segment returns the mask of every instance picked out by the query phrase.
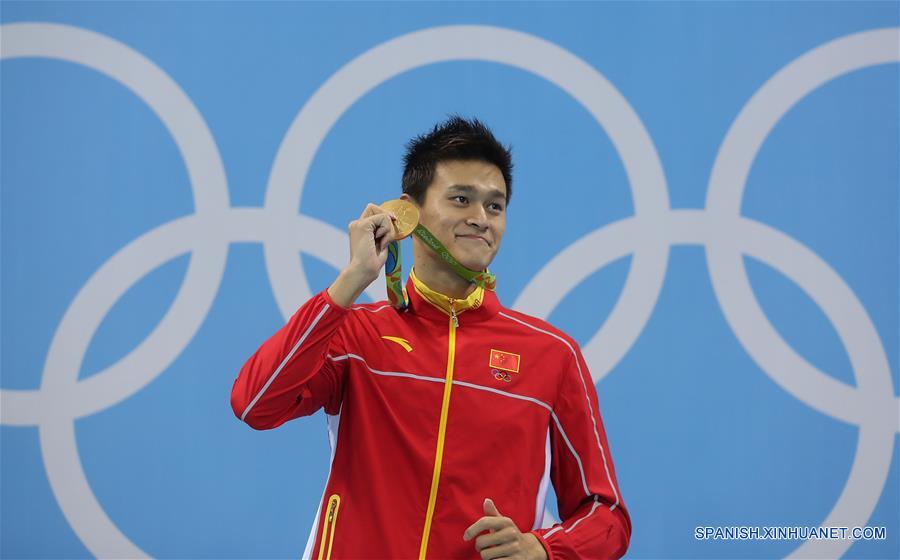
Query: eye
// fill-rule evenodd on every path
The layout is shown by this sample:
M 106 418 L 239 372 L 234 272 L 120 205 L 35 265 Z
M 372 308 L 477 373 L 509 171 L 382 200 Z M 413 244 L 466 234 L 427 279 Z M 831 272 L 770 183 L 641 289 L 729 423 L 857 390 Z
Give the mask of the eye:
M 502 212 L 504 208 L 502 204 L 500 203 L 494 202 L 489 205 L 492 211 L 499 212 L 497 213 Z
M 468 198 L 463 195 L 456 195 L 452 197 L 451 196 L 451 200 L 459 201 L 462 205 L 468 202 Z

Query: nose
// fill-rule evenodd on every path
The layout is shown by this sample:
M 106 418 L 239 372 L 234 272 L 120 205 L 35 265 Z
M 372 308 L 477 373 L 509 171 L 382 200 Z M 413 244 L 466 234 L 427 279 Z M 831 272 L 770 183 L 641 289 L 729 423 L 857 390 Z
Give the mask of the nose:
M 484 208 L 480 205 L 472 205 L 473 209 L 466 219 L 466 224 L 476 228 L 481 231 L 486 231 L 488 228 L 488 222 L 487 215 Z

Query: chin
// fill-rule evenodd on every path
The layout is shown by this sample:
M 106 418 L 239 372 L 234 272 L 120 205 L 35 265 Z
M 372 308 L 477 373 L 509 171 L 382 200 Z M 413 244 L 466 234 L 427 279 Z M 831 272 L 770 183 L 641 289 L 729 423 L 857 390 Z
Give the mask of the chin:
M 471 270 L 480 271 L 486 268 L 493 260 L 492 256 L 490 257 L 470 255 L 463 253 L 457 259 L 463 266 Z
M 457 242 L 452 245 L 446 245 L 452 254 L 461 265 L 471 270 L 480 271 L 485 269 L 494 259 L 496 252 L 493 247 L 488 246 L 480 247 L 476 247 L 468 242 Z

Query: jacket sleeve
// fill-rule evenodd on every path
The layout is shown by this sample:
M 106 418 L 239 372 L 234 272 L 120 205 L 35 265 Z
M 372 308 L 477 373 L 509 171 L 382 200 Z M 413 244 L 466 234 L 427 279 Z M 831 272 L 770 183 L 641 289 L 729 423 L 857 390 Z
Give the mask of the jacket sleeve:
M 551 418 L 551 478 L 556 494 L 561 523 L 532 531 L 544 547 L 549 560 L 621 558 L 627 550 L 631 533 L 630 517 L 622 501 L 599 409 L 596 391 L 590 373 L 577 345 L 571 342 L 571 359 L 560 380 L 558 396 Z
M 301 306 L 283 327 L 262 344 L 242 367 L 231 391 L 231 405 L 235 415 L 255 429 L 261 430 L 274 428 L 291 419 L 311 414 L 324 406 L 327 412 L 336 413 L 341 401 L 347 360 L 333 361 L 327 357 L 346 355 L 342 330 L 349 310 L 336 305 L 324 289 Z

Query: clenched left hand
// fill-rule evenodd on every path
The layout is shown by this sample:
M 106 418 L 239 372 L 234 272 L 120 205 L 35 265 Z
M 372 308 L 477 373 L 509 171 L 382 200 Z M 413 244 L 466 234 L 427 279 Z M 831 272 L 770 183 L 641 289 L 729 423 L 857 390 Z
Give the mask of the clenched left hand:
M 466 542 L 475 537 L 475 547 L 483 560 L 501 558 L 515 560 L 546 560 L 547 556 L 545 550 L 536 536 L 531 533 L 521 533 L 511 519 L 502 515 L 490 498 L 484 500 L 484 516 L 467 528 L 463 537 Z M 486 535 L 476 536 L 485 531 L 490 531 Z

